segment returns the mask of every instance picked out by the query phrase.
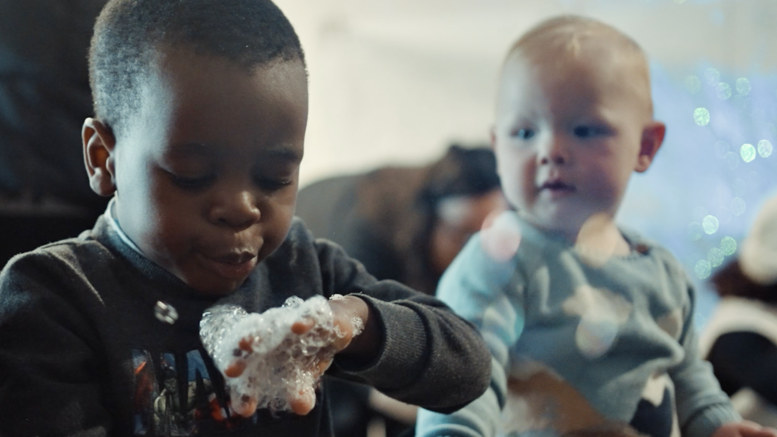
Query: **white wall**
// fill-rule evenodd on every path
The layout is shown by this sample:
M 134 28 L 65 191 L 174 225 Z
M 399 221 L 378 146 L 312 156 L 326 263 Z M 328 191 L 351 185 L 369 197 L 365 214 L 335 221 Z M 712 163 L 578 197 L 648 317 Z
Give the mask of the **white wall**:
M 486 141 L 491 121 L 496 75 L 505 51 L 522 32 L 540 20 L 559 13 L 576 13 L 600 18 L 632 35 L 658 63 L 681 80 L 702 62 L 739 74 L 777 70 L 777 1 L 770 0 L 276 0 L 297 29 L 307 54 L 310 74 L 310 114 L 306 153 L 301 180 L 303 185 L 327 175 L 368 169 L 388 162 L 419 163 L 436 158 L 451 140 Z

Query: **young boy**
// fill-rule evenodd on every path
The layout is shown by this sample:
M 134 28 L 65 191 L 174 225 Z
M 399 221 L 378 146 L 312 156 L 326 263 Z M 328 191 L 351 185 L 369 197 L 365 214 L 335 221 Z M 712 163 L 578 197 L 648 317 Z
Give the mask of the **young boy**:
M 96 26 L 90 56 L 90 71 L 97 116 L 86 120 L 83 129 L 84 155 L 92 189 L 103 196 L 116 196 L 95 227 L 78 238 L 54 243 L 15 258 L 2 272 L 0 290 L 0 435 L 179 436 L 226 434 L 244 436 L 331 436 L 329 413 L 319 391 L 317 399 L 289 399 L 296 414 L 256 410 L 256 398 L 227 399 L 224 382 L 200 341 L 199 324 L 204 311 L 215 304 L 238 305 L 251 313 L 282 305 L 289 296 L 346 295 L 329 302 L 337 324 L 345 330 L 354 316 L 365 322 L 363 334 L 337 342 L 338 352 L 328 373 L 371 384 L 392 397 L 447 413 L 480 396 L 489 382 L 489 354 L 477 331 L 438 301 L 393 282 L 378 282 L 336 245 L 314 240 L 293 214 L 307 115 L 307 81 L 302 49 L 290 23 L 270 0 L 113 0 L 105 7 Z
M 613 221 L 632 172 L 646 172 L 664 139 L 665 125 L 653 120 L 647 59 L 636 43 L 615 29 L 592 19 L 565 16 L 544 22 L 523 36 L 510 51 L 502 69 L 492 141 L 504 192 L 515 210 L 496 218 L 494 225 L 471 240 L 443 277 L 437 295 L 479 327 L 493 354 L 492 385 L 482 397 L 450 416 L 421 411 L 416 433 L 421 436 L 543 436 L 572 435 L 629 424 L 635 432 L 655 437 L 682 436 L 756 436 L 773 434 L 742 423 L 712 376 L 708 365 L 697 358 L 695 333 L 693 327 L 694 296 L 688 278 L 668 251 L 616 226 Z

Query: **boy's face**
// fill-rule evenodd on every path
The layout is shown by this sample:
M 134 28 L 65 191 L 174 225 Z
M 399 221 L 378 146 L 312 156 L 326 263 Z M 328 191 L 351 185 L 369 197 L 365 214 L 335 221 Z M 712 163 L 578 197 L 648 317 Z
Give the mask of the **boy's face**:
M 144 90 L 141 110 L 117 140 L 114 152 L 114 178 L 117 195 L 116 216 L 123 230 L 145 255 L 200 292 L 215 295 L 229 293 L 241 285 L 257 264 L 277 249 L 287 235 L 294 211 L 307 117 L 307 81 L 302 61 L 277 62 L 248 71 L 226 59 L 197 55 L 181 49 L 162 51 Z
M 589 54 L 578 59 L 559 60 L 558 56 L 538 55 L 528 59 L 522 55 L 514 55 L 505 65 L 501 80 L 496 122 L 492 135 L 502 186 L 507 198 L 530 222 L 541 228 L 564 233 L 573 238 L 591 216 L 598 214 L 614 217 L 632 172 L 646 170 L 661 140 L 652 148 L 645 141 L 646 132 L 651 142 L 657 127 L 663 138 L 663 125 L 651 121 L 648 90 L 635 90 L 648 85 L 628 75 L 630 69 L 616 63 L 611 57 Z

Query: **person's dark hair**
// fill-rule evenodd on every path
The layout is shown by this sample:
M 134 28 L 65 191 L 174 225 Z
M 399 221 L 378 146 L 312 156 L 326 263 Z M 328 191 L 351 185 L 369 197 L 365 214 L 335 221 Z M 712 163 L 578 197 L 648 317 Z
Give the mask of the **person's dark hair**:
M 160 44 L 181 45 L 190 48 L 197 54 L 224 57 L 249 70 L 279 60 L 287 61 L 298 60 L 304 63 L 304 54 L 297 36 L 291 24 L 278 7 L 269 0 L 112 0 L 105 6 L 96 23 L 89 56 L 89 70 L 96 115 L 115 130 L 122 130 L 122 123 L 139 108 L 140 89 L 154 59 L 154 55 Z
M 484 147 L 466 148 L 454 143 L 449 148 L 443 158 L 431 166 L 428 175 L 418 196 L 418 201 L 424 208 L 435 211 L 440 201 L 453 196 L 475 196 L 487 193 L 501 186 L 496 170 L 496 160 L 493 151 L 489 148 Z
M 737 260 L 733 260 L 712 277 L 712 282 L 717 292 L 721 297 L 732 296 L 757 300 L 768 303 L 777 303 L 777 283 L 763 285 L 753 281 L 744 274 Z
M 414 279 L 414 284 L 422 284 L 423 290 L 435 290 L 440 277 L 432 266 L 430 237 L 439 218 L 438 207 L 444 199 L 459 196 L 477 196 L 484 195 L 500 187 L 500 182 L 496 169 L 496 160 L 493 151 L 487 147 L 464 147 L 458 144 L 452 144 L 443 157 L 428 168 L 427 174 L 418 193 L 414 207 L 417 213 L 417 220 L 408 220 L 407 237 L 402 240 L 412 247 L 407 252 L 413 255 L 408 268 L 408 277 Z

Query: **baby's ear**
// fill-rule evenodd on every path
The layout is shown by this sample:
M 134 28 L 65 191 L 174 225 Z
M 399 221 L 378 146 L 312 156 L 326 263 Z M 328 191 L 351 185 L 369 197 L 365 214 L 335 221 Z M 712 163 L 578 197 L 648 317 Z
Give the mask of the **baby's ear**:
M 645 172 L 650 166 L 654 158 L 661 146 L 665 137 L 666 129 L 665 124 L 657 121 L 653 121 L 644 128 L 642 134 L 638 159 L 637 163 L 635 167 L 635 171 L 640 172 Z
M 114 153 L 116 142 L 115 137 L 109 127 L 97 119 L 87 118 L 84 122 L 82 129 L 82 138 L 85 164 L 92 190 L 100 196 L 110 196 L 116 191 L 115 178 L 115 158 Z

